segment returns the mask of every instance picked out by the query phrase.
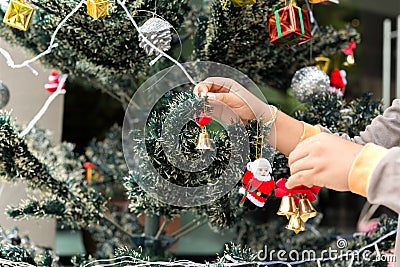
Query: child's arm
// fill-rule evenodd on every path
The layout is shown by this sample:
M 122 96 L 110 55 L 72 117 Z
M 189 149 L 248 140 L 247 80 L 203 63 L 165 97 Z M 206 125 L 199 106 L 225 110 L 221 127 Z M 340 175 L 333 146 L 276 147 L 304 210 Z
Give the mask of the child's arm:
M 198 84 L 194 90 L 195 94 L 208 96 L 211 104 L 213 104 L 213 114 L 220 117 L 228 116 L 230 112 L 222 107 L 221 103 L 227 106 L 241 118 L 244 122 L 255 119 L 261 119 L 266 123 L 270 121 L 274 116 L 276 108 L 262 101 L 237 82 L 231 79 L 220 77 L 211 77 Z M 297 146 L 304 131 L 303 123 L 289 116 L 282 112 L 277 111 L 276 118 L 267 141 L 281 152 L 287 156 Z M 218 103 L 213 103 L 214 100 Z M 229 118 L 224 118 L 228 120 Z
M 353 192 L 366 196 L 371 203 L 380 204 L 384 205 L 400 213 L 400 174 L 400 100 L 395 100 L 390 108 L 387 109 L 382 116 L 376 117 L 368 127 L 358 136 L 351 139 L 345 134 L 340 137 L 364 145 L 353 161 L 347 177 L 349 189 Z M 310 137 L 307 141 L 294 150 L 293 154 L 306 151 L 313 143 L 317 142 L 334 143 L 334 146 L 327 150 L 341 149 L 344 157 L 348 153 L 350 144 L 345 144 L 342 149 L 339 146 L 339 141 L 334 141 L 335 136 L 329 136 L 319 135 Z M 295 163 L 295 173 L 301 172 L 307 169 L 304 163 Z M 338 167 L 343 168 L 340 164 L 341 156 L 335 158 L 331 158 L 332 164 L 338 164 Z M 324 161 L 329 161 L 330 154 L 325 153 Z M 316 126 L 307 125 L 306 128 L 316 130 Z M 337 181 L 340 178 L 336 176 L 329 176 Z M 314 162 L 314 166 L 323 165 L 322 163 Z M 292 181 L 291 185 L 295 186 L 297 182 Z M 325 128 L 320 129 L 326 132 Z M 292 160 L 292 165 L 296 162 Z M 314 173 L 314 177 L 319 175 Z M 307 180 L 307 176 L 302 178 Z M 301 152 L 296 151 L 297 149 Z

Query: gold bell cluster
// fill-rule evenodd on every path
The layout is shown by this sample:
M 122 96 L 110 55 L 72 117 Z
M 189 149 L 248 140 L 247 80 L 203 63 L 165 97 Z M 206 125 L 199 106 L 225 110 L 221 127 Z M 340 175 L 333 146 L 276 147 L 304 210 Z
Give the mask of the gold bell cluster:
M 96 20 L 107 16 L 108 14 L 109 1 L 107 0 L 87 0 L 87 12 L 92 18 Z
M 287 224 L 286 229 L 294 231 L 297 234 L 302 231 L 305 231 L 305 222 L 309 219 L 317 215 L 316 211 L 309 200 L 306 195 L 301 195 L 299 202 L 297 207 L 294 197 L 291 195 L 286 195 L 288 196 L 283 196 L 281 202 L 280 207 L 277 214 L 282 216 L 286 216 L 289 221 L 288 226 Z
M 12 0 L 9 2 L 9 6 L 4 17 L 3 22 L 8 25 L 17 29 L 25 31 L 28 29 L 32 19 L 34 12 L 34 8 L 27 3 L 26 3 L 22 0 Z

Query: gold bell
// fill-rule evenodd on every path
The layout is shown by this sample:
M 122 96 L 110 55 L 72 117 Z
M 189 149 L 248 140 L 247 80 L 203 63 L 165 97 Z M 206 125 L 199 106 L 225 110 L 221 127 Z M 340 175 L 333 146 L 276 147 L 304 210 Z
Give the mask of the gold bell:
M 312 205 L 308 198 L 301 198 L 299 201 L 299 215 L 302 221 L 305 222 L 309 219 L 315 217 L 317 214 L 317 212 Z
M 196 147 L 196 149 L 204 150 L 211 149 L 211 144 L 210 139 L 208 133 L 204 130 L 203 129 L 199 136 L 198 143 Z
M 291 215 L 290 218 L 288 225 L 285 227 L 286 229 L 294 231 L 297 235 L 300 231 L 305 231 L 305 228 L 304 223 L 301 219 L 299 215 L 300 214 L 293 214 L 295 215 Z
M 296 214 L 297 213 L 297 209 L 296 204 L 294 200 L 293 196 L 289 195 L 287 196 L 283 196 L 281 202 L 280 207 L 277 213 L 279 215 L 285 215 L 289 220 L 289 217 Z

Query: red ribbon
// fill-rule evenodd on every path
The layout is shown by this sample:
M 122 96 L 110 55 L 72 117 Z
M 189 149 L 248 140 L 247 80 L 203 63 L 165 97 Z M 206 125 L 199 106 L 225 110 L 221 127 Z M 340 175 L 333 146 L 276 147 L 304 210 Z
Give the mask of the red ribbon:
M 195 112 L 194 117 L 194 119 L 199 126 L 203 127 L 207 124 L 212 120 L 212 117 L 204 114 L 202 111 L 199 117 L 197 117 Z
M 316 196 L 319 192 L 321 188 L 317 186 L 313 186 L 310 188 L 304 185 L 295 187 L 291 189 L 288 189 L 285 185 L 287 180 L 285 178 L 281 178 L 276 182 L 277 188 L 275 188 L 275 196 L 277 197 L 281 197 L 289 195 L 293 196 L 296 203 L 301 199 L 295 195 L 306 195 L 308 199 L 312 202 L 316 200 Z
M 342 50 L 345 55 L 352 55 L 352 56 L 354 55 L 354 51 L 352 51 L 356 48 L 356 44 L 353 40 L 349 43 L 348 47 L 347 47 L 343 49 Z

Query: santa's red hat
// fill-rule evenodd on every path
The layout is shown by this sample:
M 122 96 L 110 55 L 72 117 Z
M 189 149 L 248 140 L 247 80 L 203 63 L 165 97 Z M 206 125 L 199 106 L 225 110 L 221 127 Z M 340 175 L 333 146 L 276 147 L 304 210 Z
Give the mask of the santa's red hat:
M 329 90 L 333 92 L 337 92 L 338 94 L 343 95 L 345 90 L 346 84 L 347 86 L 346 74 L 345 70 L 342 70 L 336 69 L 334 70 L 333 70 L 330 76 L 330 88 Z

